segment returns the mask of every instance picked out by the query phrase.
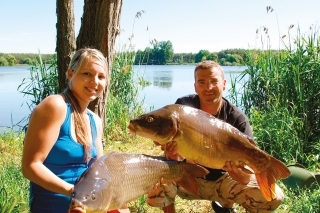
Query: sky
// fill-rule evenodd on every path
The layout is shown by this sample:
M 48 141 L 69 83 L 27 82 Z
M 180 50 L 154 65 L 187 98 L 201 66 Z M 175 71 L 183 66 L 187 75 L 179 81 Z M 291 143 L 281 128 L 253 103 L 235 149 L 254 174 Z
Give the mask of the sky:
M 116 42 L 115 50 L 119 50 L 130 45 L 129 37 L 134 36 L 131 42 L 135 50 L 142 50 L 150 46 L 150 42 L 154 39 L 158 41 L 171 41 L 175 53 L 196 53 L 200 50 L 207 50 L 211 52 L 218 52 L 226 49 L 241 48 L 245 49 L 262 48 L 267 44 L 276 49 L 284 47 L 279 38 L 285 35 L 284 42 L 288 42 L 288 32 L 295 38 L 298 26 L 302 34 L 308 35 L 310 28 L 318 29 L 320 25 L 320 0 L 192 0 L 123 0 L 120 28 L 121 33 Z M 56 0 L 0 0 L 0 53 L 54 53 L 56 44 Z M 83 0 L 74 0 L 75 26 L 77 36 L 81 25 L 80 21 L 83 11 Z M 272 6 L 273 12 L 267 13 L 266 6 Z M 263 28 L 268 28 L 268 40 L 264 33 Z M 137 12 L 141 12 L 141 16 L 136 18 Z M 290 25 L 294 25 L 294 29 L 288 30 Z

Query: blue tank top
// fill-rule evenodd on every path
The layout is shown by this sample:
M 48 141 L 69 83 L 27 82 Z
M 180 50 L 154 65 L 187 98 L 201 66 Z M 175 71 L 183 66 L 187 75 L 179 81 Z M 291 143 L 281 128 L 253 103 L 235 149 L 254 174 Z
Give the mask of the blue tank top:
M 66 118 L 60 129 L 60 133 L 56 142 L 49 153 L 43 164 L 50 170 L 59 177 L 69 183 L 74 184 L 78 177 L 80 177 L 90 164 L 97 156 L 96 144 L 95 143 L 97 135 L 97 131 L 93 115 L 90 111 L 86 110 L 90 120 L 93 142 L 93 146 L 90 151 L 92 159 L 89 163 L 85 161 L 85 155 L 83 145 L 74 140 L 71 134 L 71 114 L 72 110 L 70 104 L 66 102 L 67 106 L 67 113 Z M 32 213 L 67 213 L 70 203 L 71 197 L 49 191 L 30 181 L 30 209 Z

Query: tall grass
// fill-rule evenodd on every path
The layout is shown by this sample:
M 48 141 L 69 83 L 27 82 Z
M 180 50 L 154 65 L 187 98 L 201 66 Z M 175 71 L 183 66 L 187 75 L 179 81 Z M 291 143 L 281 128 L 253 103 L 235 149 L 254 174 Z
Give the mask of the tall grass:
M 52 57 L 51 64 L 44 64 L 40 53 L 38 57 L 39 64 L 38 62 L 32 65 L 29 69 L 30 75 L 28 78 L 24 78 L 22 82 L 18 87 L 18 91 L 27 96 L 31 98 L 26 102 L 31 112 L 35 106 L 39 104 L 43 99 L 52 94 L 57 94 L 59 90 L 57 66 L 57 58 L 55 53 Z M 28 120 L 30 115 L 24 119 Z
M 238 79 L 233 82 L 231 93 L 232 98 L 237 104 L 242 106 L 245 112 L 249 117 L 253 127 L 257 142 L 261 148 L 287 163 L 298 162 L 309 167 L 316 165 L 320 166 L 316 156 L 320 155 L 319 143 L 320 139 L 320 43 L 318 30 L 311 30 L 308 35 L 301 35 L 298 28 L 297 33 L 293 39 L 289 33 L 288 43 L 283 42 L 285 46 L 285 50 L 272 50 L 268 48 L 265 50 L 252 50 L 248 52 L 246 64 L 247 67 Z M 242 87 L 242 96 L 236 93 L 235 84 L 245 75 L 248 79 Z M 291 25 L 289 32 L 293 29 Z
M 27 212 L 28 202 L 28 191 L 29 189 L 28 182 L 23 176 L 20 169 L 21 159 L 23 140 L 24 135 L 22 132 L 18 134 L 12 131 L 8 131 L 0 134 L 0 198 L 0 212 L 11 213 L 18 213 Z
M 135 58 L 135 52 L 131 49 L 123 49 L 115 54 L 113 61 L 111 76 L 111 82 L 107 105 L 106 114 L 107 121 L 106 130 L 106 138 L 110 139 L 118 136 L 122 134 L 127 132 L 127 127 L 129 120 L 130 116 L 135 116 L 142 113 L 143 109 L 143 103 L 139 99 L 140 84 L 136 80 L 133 70 L 133 66 Z

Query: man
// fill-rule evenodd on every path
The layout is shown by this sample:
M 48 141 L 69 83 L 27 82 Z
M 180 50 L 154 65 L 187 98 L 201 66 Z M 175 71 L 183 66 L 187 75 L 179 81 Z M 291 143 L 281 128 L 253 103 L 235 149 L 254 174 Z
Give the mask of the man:
M 254 174 L 249 174 L 241 167 L 236 166 L 234 162 L 226 162 L 223 170 L 207 168 L 210 172 L 205 178 L 197 178 L 199 186 L 199 193 L 195 196 L 181 187 L 177 186 L 177 193 L 181 198 L 188 199 L 199 199 L 212 200 L 212 208 L 216 213 L 235 212 L 232 204 L 237 203 L 245 208 L 248 212 L 255 212 L 264 213 L 271 212 L 279 206 L 283 199 L 283 194 L 280 188 L 276 186 L 275 198 L 271 201 L 265 200 L 257 184 Z M 249 136 L 253 137 L 250 125 L 247 116 L 239 109 L 222 96 L 222 94 L 226 87 L 226 82 L 223 71 L 220 65 L 213 61 L 203 61 L 196 66 L 194 74 L 195 80 L 194 87 L 197 94 L 185 96 L 177 99 L 176 104 L 181 104 L 186 105 L 203 110 L 228 123 Z M 153 206 L 159 206 L 161 199 L 154 199 L 155 195 L 162 195 L 167 195 L 169 189 L 175 191 L 175 185 L 158 184 L 149 192 L 147 202 Z M 174 141 L 169 144 L 161 147 L 167 158 L 179 161 L 182 157 L 176 154 L 176 144 Z M 174 202 L 163 208 L 165 213 L 174 212 Z M 168 205 L 168 199 L 164 196 L 162 205 Z

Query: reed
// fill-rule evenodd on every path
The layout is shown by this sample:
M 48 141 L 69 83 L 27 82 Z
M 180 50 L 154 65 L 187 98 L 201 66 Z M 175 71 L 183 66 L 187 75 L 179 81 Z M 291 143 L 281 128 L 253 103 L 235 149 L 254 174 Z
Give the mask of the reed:
M 28 78 L 24 78 L 21 84 L 18 86 L 17 90 L 26 96 L 31 97 L 26 103 L 31 112 L 36 105 L 37 105 L 46 97 L 52 94 L 57 94 L 59 90 L 58 83 L 57 60 L 55 53 L 52 57 L 52 60 L 50 64 L 46 64 L 43 62 L 41 54 L 39 53 L 37 62 L 32 65 L 29 69 L 30 75 Z M 28 120 L 30 115 L 29 115 L 22 120 Z M 26 126 L 22 127 L 26 129 Z
M 236 79 L 232 83 L 231 96 L 234 101 L 243 108 L 245 112 L 250 118 L 258 144 L 266 151 L 285 162 L 298 162 L 308 166 L 319 165 L 319 162 L 311 160 L 314 156 L 320 153 L 319 145 L 320 129 L 320 48 L 319 34 L 317 30 L 311 30 L 308 35 L 301 35 L 299 28 L 297 30 L 296 37 L 293 38 L 290 33 L 293 28 L 292 25 L 289 29 L 289 36 L 287 43 L 283 41 L 285 49 L 281 50 L 250 50 L 247 55 L 246 68 L 244 72 Z M 235 86 L 239 80 L 245 76 L 249 79 L 243 84 L 241 97 L 237 92 Z
M 107 121 L 106 130 L 106 138 L 114 137 L 114 135 L 118 135 L 120 130 L 123 134 L 127 132 L 127 127 L 130 117 L 133 116 L 134 117 L 143 112 L 143 103 L 138 100 L 139 90 L 140 92 L 141 87 L 139 83 L 138 78 L 135 78 L 133 70 L 133 66 L 135 58 L 135 52 L 129 49 L 125 49 L 125 48 L 116 53 L 115 53 L 113 61 L 110 85 L 110 90 L 108 98 L 106 113 L 107 113 L 106 117 Z

